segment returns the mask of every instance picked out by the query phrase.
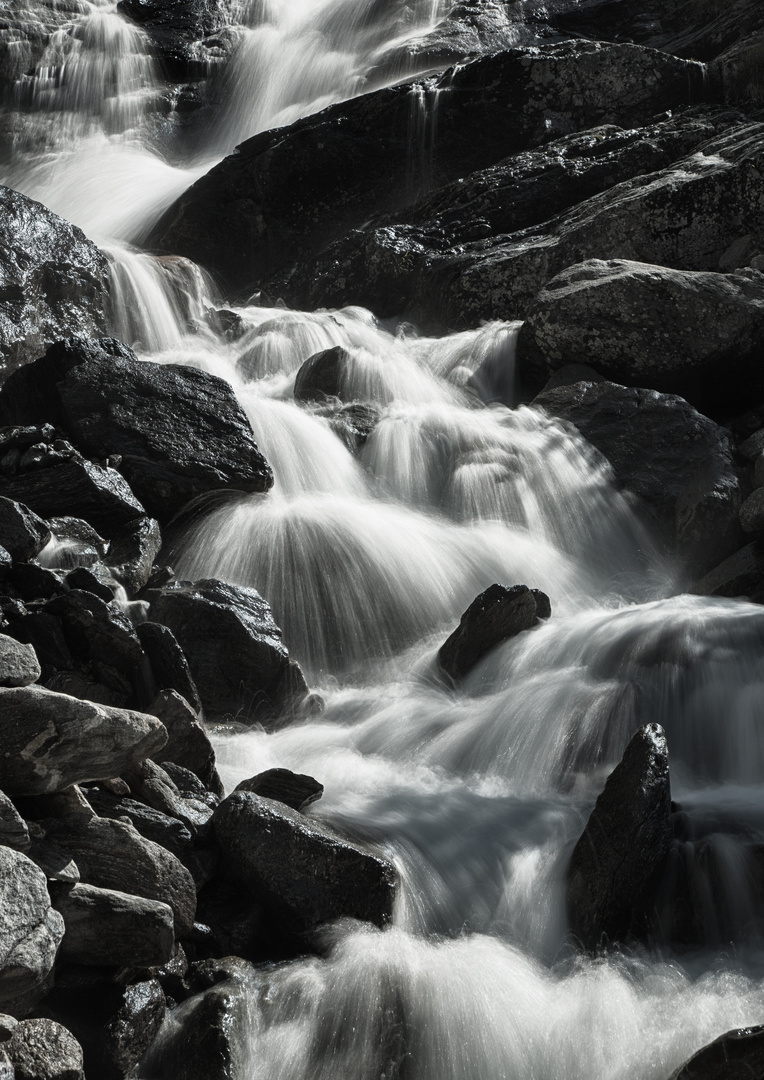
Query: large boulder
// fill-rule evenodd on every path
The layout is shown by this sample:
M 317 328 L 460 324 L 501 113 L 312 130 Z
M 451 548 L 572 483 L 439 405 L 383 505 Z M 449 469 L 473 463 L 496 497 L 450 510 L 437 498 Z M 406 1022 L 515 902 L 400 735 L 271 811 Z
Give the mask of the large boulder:
M 562 365 L 579 362 L 589 364 L 612 381 L 680 394 L 704 411 L 747 406 L 764 388 L 764 376 L 761 371 L 764 348 L 764 273 L 744 269 L 731 274 L 680 271 L 637 262 L 593 259 L 567 268 L 548 282 L 531 303 L 518 339 L 517 358 L 523 379 L 541 386 Z
M 462 616 L 459 625 L 439 649 L 437 658 L 441 669 L 454 681 L 463 678 L 485 654 L 498 644 L 534 626 L 537 621 L 537 612 L 547 618 L 550 613 L 548 597 L 523 585 L 508 586 L 494 584 L 476 598 Z
M 0 757 L 0 788 L 9 795 L 33 795 L 57 792 L 74 783 L 90 779 L 107 779 L 119 775 L 122 770 L 160 750 L 167 740 L 167 734 L 159 719 L 145 714 L 91 703 L 36 687 L 0 689 L 0 741 L 4 749 Z
M 108 273 L 106 259 L 81 231 L 40 204 L 9 188 L 0 187 L 0 346 L 0 377 L 39 356 L 52 341 L 73 333 L 97 334 L 104 332 Z
M 700 1050 L 671 1075 L 670 1080 L 745 1080 L 757 1078 L 764 1075 L 764 1026 L 752 1026 L 727 1032 Z
M 56 955 L 64 934 L 64 920 L 51 906 L 45 874 L 25 855 L 6 847 L 0 847 L 0 1007 L 4 1012 L 18 1012 L 18 1002 L 43 989 L 52 970 Z
M 753 541 L 734 553 L 706 573 L 689 591 L 694 594 L 705 596 L 734 597 L 744 597 L 758 603 L 764 603 L 764 544 L 760 541 Z
M 273 722 L 280 716 L 289 713 L 308 691 L 298 666 L 290 658 L 268 605 L 254 589 L 209 579 L 196 582 L 177 581 L 150 595 L 152 619 L 169 627 L 179 643 L 186 657 L 208 719 L 232 715 L 244 722 Z
M 397 877 L 392 864 L 380 854 L 344 838 L 324 824 L 301 814 L 282 803 L 244 791 L 236 791 L 221 803 L 215 812 L 214 825 L 224 871 L 229 877 L 245 884 L 258 902 L 268 907 L 278 925 L 291 932 L 306 932 L 339 918 L 349 917 L 384 926 L 391 920 Z
M 568 132 L 606 123 L 639 124 L 661 110 L 691 103 L 692 95 L 703 93 L 701 66 L 636 46 L 577 41 L 528 49 L 516 49 L 477 59 L 428 82 L 394 86 L 336 105 L 284 128 L 254 136 L 192 186 L 164 215 L 151 240 L 161 251 L 182 254 L 214 270 L 236 288 L 246 288 L 264 276 L 308 257 L 368 219 L 370 205 L 378 212 L 391 211 L 420 195 L 423 188 L 448 182 L 544 139 L 549 115 L 564 115 Z M 412 126 L 421 107 L 422 138 L 412 147 Z
M 60 343 L 27 369 L 16 373 L 0 393 L 0 415 L 14 416 L 13 422 L 28 423 L 31 416 L 59 424 L 82 452 L 100 460 L 116 454 L 121 457 L 120 469 L 150 514 L 165 522 L 195 496 L 222 488 L 261 493 L 273 485 L 272 471 L 255 444 L 252 429 L 228 382 L 192 367 L 141 362 L 127 348 L 107 340 L 103 342 L 69 340 Z
M 5 497 L 0 497 L 0 543 L 15 561 L 22 561 L 35 557 L 51 539 L 51 531 L 46 523 L 24 504 Z
M 679 397 L 650 390 L 625 387 L 605 380 L 548 386 L 532 403 L 572 425 L 609 460 L 617 481 L 637 498 L 668 548 L 692 577 L 700 576 L 742 546 L 742 536 L 738 515 L 747 488 L 735 462 L 731 435 Z
M 80 883 L 68 888 L 58 890 L 54 899 L 54 906 L 64 919 L 65 929 L 60 956 L 72 963 L 90 966 L 146 967 L 165 963 L 173 956 L 175 945 L 173 912 L 166 903 Z

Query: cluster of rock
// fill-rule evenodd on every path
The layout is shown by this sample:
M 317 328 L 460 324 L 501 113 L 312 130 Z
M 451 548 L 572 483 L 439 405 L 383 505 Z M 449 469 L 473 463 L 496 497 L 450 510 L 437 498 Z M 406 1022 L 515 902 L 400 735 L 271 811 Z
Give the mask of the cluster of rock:
M 243 989 L 249 961 L 290 956 L 309 948 L 316 928 L 341 917 L 388 923 L 395 894 L 395 872 L 385 857 L 343 838 L 304 811 L 323 791 L 316 781 L 277 770 L 251 779 L 226 799 L 204 720 L 278 726 L 318 706 L 297 664 L 290 658 L 269 607 L 256 591 L 214 580 L 179 581 L 161 561 L 162 529 L 187 502 L 213 491 L 264 492 L 272 483 L 272 473 L 228 384 L 198 370 L 139 362 L 127 347 L 111 339 L 70 338 L 54 344 L 44 356 L 16 371 L 0 389 L 0 844 L 0 1062 L 35 1080 L 127 1077 L 154 1040 L 170 1008 L 187 1001 L 218 1016 L 201 1048 L 185 1037 L 167 1043 L 153 1067 L 159 1077 L 223 1076 L 219 1062 L 231 1051 L 226 1010 Z M 204 1007 L 195 1001 L 200 992 L 213 995 Z

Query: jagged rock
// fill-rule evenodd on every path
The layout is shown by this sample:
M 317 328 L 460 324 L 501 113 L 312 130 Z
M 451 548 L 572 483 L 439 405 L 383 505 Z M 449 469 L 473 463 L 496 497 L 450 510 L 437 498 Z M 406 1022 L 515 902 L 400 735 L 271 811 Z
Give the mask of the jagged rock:
M 541 385 L 562 365 L 578 361 L 592 365 L 604 376 L 616 382 L 679 394 L 703 410 L 746 406 L 757 393 L 764 327 L 764 274 L 750 269 L 729 274 L 681 271 L 629 261 L 595 259 L 569 267 L 553 278 L 532 301 L 518 339 L 517 360 L 526 382 Z
M 149 661 L 156 691 L 174 691 L 184 699 L 198 713 L 201 709 L 201 701 L 185 656 L 171 630 L 167 627 L 155 622 L 149 621 L 137 625 L 136 632 Z
M 0 634 L 0 687 L 25 687 L 37 681 L 42 673 L 34 648 L 30 645 L 21 643 L 4 634 Z
M 567 904 L 572 933 L 585 949 L 594 950 L 603 942 L 616 943 L 633 933 L 640 934 L 645 911 L 649 909 L 654 876 L 668 855 L 673 838 L 668 753 L 664 731 L 658 724 L 649 724 L 639 730 L 630 741 L 620 763 L 611 773 L 572 855 L 566 878 Z
M 689 591 L 695 595 L 730 597 L 746 597 L 757 603 L 764 603 L 764 545 L 758 540 L 746 545 L 711 570 L 699 581 L 695 583 Z
M 494 646 L 535 625 L 537 617 L 537 601 L 533 591 L 524 585 L 506 586 L 495 583 L 476 598 L 462 616 L 460 624 L 441 647 L 438 653 L 438 661 L 441 668 L 451 679 L 460 680 Z M 549 606 L 549 602 L 542 592 L 541 606 L 544 611 Z
M 103 573 L 99 573 L 96 566 L 91 569 L 84 567 L 78 567 L 66 574 L 65 579 L 66 585 L 72 590 L 86 591 L 92 593 L 108 604 L 115 599 L 115 589 L 107 581 Z
M 764 1074 L 764 1026 L 753 1026 L 727 1032 L 699 1051 L 672 1074 L 669 1080 L 748 1080 L 752 1080 Z
M 242 781 L 236 787 L 235 791 L 248 791 L 261 797 L 280 802 L 297 811 L 302 811 L 306 807 L 321 798 L 325 787 L 312 777 L 304 774 L 296 774 L 285 768 L 273 768 Z
M 0 845 L 7 846 L 27 853 L 31 843 L 28 826 L 12 802 L 4 793 L 0 791 Z
M 56 541 L 55 552 L 51 552 L 51 565 L 67 569 L 78 566 L 95 566 L 105 557 L 110 545 L 87 521 L 73 517 L 63 516 L 49 519 L 47 523 L 51 530 Z
M 393 866 L 379 854 L 343 838 L 324 824 L 304 816 L 284 805 L 248 792 L 237 791 L 219 805 L 213 820 L 224 869 L 228 876 L 245 884 L 259 902 L 268 907 L 280 925 L 291 931 L 310 931 L 325 923 L 344 917 L 360 919 L 382 926 L 390 921 L 395 891 L 395 872 Z
M 150 242 L 162 251 L 183 254 L 219 273 L 237 288 L 247 288 L 256 280 L 306 258 L 367 220 L 370 205 L 380 212 L 391 211 L 420 195 L 422 186 L 441 184 L 493 163 L 533 142 L 550 114 L 565 114 L 573 131 L 604 123 L 639 124 L 659 111 L 690 103 L 691 94 L 702 94 L 702 67 L 639 47 L 579 41 L 505 52 L 476 60 L 425 83 L 399 85 L 344 102 L 282 129 L 254 136 L 190 188 L 164 215 Z M 412 161 L 410 128 L 412 111 L 437 99 L 438 135 L 420 161 Z
M 122 989 L 122 1000 L 118 1009 L 109 1019 L 105 1025 L 100 1047 L 101 1065 L 103 1080 L 121 1080 L 130 1074 L 148 1049 L 159 1031 L 166 1011 L 166 1001 L 162 987 L 157 979 L 148 979 Z
M 110 568 L 117 580 L 131 593 L 137 592 L 148 582 L 155 559 L 162 547 L 162 537 L 159 524 L 154 518 L 144 517 L 130 522 L 111 544 L 108 559 Z
M 148 709 L 161 720 L 168 732 L 168 741 L 164 748 L 154 756 L 154 760 L 160 762 L 169 761 L 189 769 L 217 794 L 222 796 L 223 790 L 215 766 L 215 751 L 206 732 L 200 723 L 197 715 L 182 696 L 171 690 L 163 690 Z
M 679 557 L 686 570 L 697 578 L 739 548 L 742 541 L 738 515 L 747 488 L 735 465 L 731 435 L 680 398 L 650 390 L 628 388 L 606 381 L 594 382 L 583 381 L 546 388 L 532 404 L 570 423 L 611 462 L 617 481 L 639 498 L 667 546 Z
M 194 834 L 204 829 L 212 814 L 210 807 L 206 803 L 184 798 L 168 774 L 153 760 L 145 760 L 122 772 L 124 777 L 134 795 L 149 806 L 169 816 L 177 818 Z
M 107 295 L 107 263 L 101 252 L 76 228 L 40 204 L 7 187 L 0 187 L 0 245 L 3 255 L 0 265 L 0 356 L 2 360 L 0 375 L 37 358 L 53 340 L 73 333 L 98 333 L 104 330 Z
M 26 601 L 49 598 L 67 591 L 62 572 L 39 565 L 34 559 L 30 561 L 16 564 L 11 574 L 6 577 L 6 585 L 13 589 L 14 593 Z
M 82 789 L 78 785 L 74 784 L 53 793 L 33 795 L 15 795 L 17 807 L 24 817 L 33 821 L 43 818 L 77 819 L 87 821 L 93 818 L 95 814 Z
M 49 820 L 44 822 L 46 840 L 74 859 L 80 871 L 82 882 L 168 904 L 173 911 L 176 936 L 182 937 L 190 931 L 194 921 L 196 894 L 192 877 L 176 857 L 159 845 L 143 838 L 130 823 L 95 817 L 87 822 L 76 822 Z
M 340 345 L 315 354 L 307 359 L 300 368 L 295 379 L 294 396 L 296 400 L 303 403 L 323 401 L 327 398 L 337 398 L 343 401 L 343 377 L 348 363 L 351 359 L 350 354 Z
M 77 884 L 55 892 L 54 907 L 63 916 L 65 931 L 59 956 L 69 962 L 89 966 L 147 966 L 165 963 L 172 957 L 175 945 L 173 912 L 167 904 L 125 893 L 84 884 Z
M 63 918 L 51 908 L 45 876 L 39 868 L 24 855 L 7 847 L 0 847 L 0 1003 L 5 1011 L 17 1014 L 16 1003 L 18 999 L 42 989 L 53 967 L 56 954 L 64 933 Z
M 145 29 L 150 36 L 168 77 L 175 82 L 204 77 L 208 74 L 210 67 L 225 60 L 233 47 L 236 37 L 219 34 L 231 20 L 230 0 L 120 0 L 117 6 L 118 11 Z
M 32 512 L 26 504 L 18 502 L 10 498 L 0 497 L 0 541 L 14 561 L 22 561 L 35 557 L 51 539 L 51 533 L 45 521 Z
M 209 579 L 196 582 L 173 582 L 151 596 L 151 618 L 169 627 L 178 641 L 187 659 L 208 719 L 228 715 L 245 722 L 271 722 L 289 709 L 308 692 L 302 674 L 292 665 L 268 605 L 254 589 Z
M 97 705 L 35 687 L 0 690 L 0 739 L 5 751 L 0 757 L 0 788 L 10 796 L 52 793 L 83 780 L 105 779 L 118 775 L 124 768 L 149 756 L 163 746 L 167 737 L 162 724 L 154 717 L 137 712 Z
M 57 617 L 61 622 L 65 639 L 73 655 L 80 661 L 93 661 L 99 666 L 108 665 L 127 676 L 132 675 L 145 656 L 132 625 L 118 605 L 114 602 L 107 603 L 93 593 L 80 590 L 72 590 L 47 602 L 43 611 Z
M 40 839 L 34 839 L 26 855 L 42 870 L 49 881 L 60 882 L 69 885 L 77 884 L 80 880 L 79 871 L 75 863 L 69 856 L 53 846 Z M 40 831 L 38 826 L 34 825 L 35 832 Z
M 82 1048 L 72 1034 L 60 1024 L 48 1019 L 31 1019 L 21 1021 L 14 1031 L 10 1040 L 4 1046 L 14 1067 L 16 1080 L 84 1080 Z

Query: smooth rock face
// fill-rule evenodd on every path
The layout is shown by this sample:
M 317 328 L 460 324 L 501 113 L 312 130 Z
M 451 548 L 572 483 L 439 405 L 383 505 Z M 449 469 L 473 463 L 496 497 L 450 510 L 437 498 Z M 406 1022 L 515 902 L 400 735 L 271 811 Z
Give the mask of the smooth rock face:
M 267 906 L 286 929 L 301 932 L 313 930 L 322 924 L 344 917 L 359 919 L 382 926 L 390 922 L 395 892 L 395 872 L 393 866 L 380 855 L 344 839 L 323 824 L 298 813 L 285 805 L 247 792 L 237 791 L 222 802 L 214 814 L 214 826 L 225 869 L 229 876 L 244 883 L 257 901 Z
M 173 912 L 167 904 L 117 891 L 84 884 L 76 884 L 71 889 L 58 892 L 54 901 L 56 909 L 64 918 L 65 932 L 60 955 L 71 963 L 93 966 L 146 967 L 167 962 L 173 955 L 175 941 Z
M 297 680 L 268 605 L 254 589 L 231 585 L 212 579 L 195 582 L 173 582 L 151 597 L 151 619 L 169 627 L 178 641 L 187 659 L 208 720 L 221 715 L 235 716 L 244 722 L 272 720 L 290 706 L 290 699 L 306 694 L 306 686 L 299 671 Z
M 629 743 L 621 761 L 609 777 L 573 853 L 567 872 L 567 904 L 572 933 L 585 949 L 594 950 L 603 942 L 613 944 L 643 929 L 640 922 L 649 903 L 652 878 L 668 855 L 673 840 L 668 754 L 665 736 L 660 725 L 650 724 L 640 729 Z
M 158 225 L 151 243 L 162 251 L 183 254 L 212 269 L 240 289 L 257 280 L 314 253 L 367 220 L 370 205 L 378 212 L 390 211 L 420 195 L 418 169 L 412 170 L 409 131 L 412 84 L 404 84 L 332 106 L 285 129 L 257 134 L 195 184 L 173 206 Z M 701 66 L 634 46 L 579 41 L 506 52 L 478 59 L 440 77 L 434 87 L 417 83 L 425 100 L 438 90 L 438 136 L 425 169 L 434 184 L 441 184 L 488 165 L 544 137 L 544 124 L 550 113 L 565 114 L 574 130 L 611 122 L 634 125 L 667 108 L 690 103 L 691 94 L 703 91 Z M 414 171 L 411 184 L 399 182 Z
M 641 499 L 664 541 L 689 573 L 697 578 L 739 548 L 743 540 L 737 516 L 747 489 L 735 464 L 733 443 L 728 432 L 701 414 L 681 398 L 643 389 L 628 388 L 607 381 L 595 382 L 582 381 L 545 389 L 532 404 L 570 423 L 611 462 L 617 481 Z
M 22 1021 L 15 1029 L 11 1038 L 5 1047 L 14 1066 L 16 1080 L 84 1080 L 82 1048 L 69 1031 L 61 1025 L 49 1019 L 31 1019 Z
M 73 783 L 90 779 L 107 779 L 117 775 L 130 764 L 140 761 L 161 749 L 168 737 L 159 719 L 145 714 L 91 703 L 40 688 L 0 689 L 0 739 L 5 751 L 0 757 L 0 789 L 11 795 L 32 795 L 57 792 Z
M 496 645 L 533 626 L 537 616 L 537 602 L 533 592 L 527 586 L 517 585 L 509 587 L 495 583 L 478 596 L 463 615 L 457 628 L 441 647 L 438 653 L 438 661 L 442 670 L 454 680 L 462 679 L 478 661 Z
M 45 874 L 23 854 L 5 847 L 0 847 L 0 1005 L 8 1011 L 14 1012 L 13 1001 L 44 985 L 51 970 L 64 933 L 64 921 L 51 907 Z
M 518 339 L 517 360 L 524 380 L 543 384 L 560 366 L 573 362 L 589 363 L 601 374 L 613 381 L 680 394 L 699 408 L 720 408 L 721 404 L 748 405 L 760 379 L 758 370 L 764 346 L 764 274 L 751 270 L 728 274 L 683 271 L 622 260 L 592 260 L 566 268 L 549 282 L 532 301 Z
M 343 401 L 342 392 L 343 375 L 350 358 L 348 353 L 341 345 L 315 354 L 307 359 L 300 368 L 295 379 L 294 392 L 295 399 L 301 402 L 321 402 L 328 398 L 337 398 Z
M 9 188 L 0 187 L 0 325 L 0 376 L 36 358 L 54 340 L 72 333 L 98 333 L 104 331 L 108 272 L 106 259 L 81 231 L 40 204 Z
M 324 789 L 323 785 L 312 777 L 304 774 L 296 774 L 285 768 L 272 768 L 242 781 L 236 787 L 235 791 L 248 791 L 261 797 L 283 803 L 297 811 L 303 811 L 305 807 L 320 799 Z
M 35 682 L 40 678 L 41 670 L 34 648 L 29 644 L 23 644 L 4 634 L 0 634 L 0 687 L 25 687 Z
M 734 1030 L 726 1033 L 702 1049 L 670 1076 L 669 1080 L 748 1080 L 764 1075 L 764 1027 L 760 1026 Z

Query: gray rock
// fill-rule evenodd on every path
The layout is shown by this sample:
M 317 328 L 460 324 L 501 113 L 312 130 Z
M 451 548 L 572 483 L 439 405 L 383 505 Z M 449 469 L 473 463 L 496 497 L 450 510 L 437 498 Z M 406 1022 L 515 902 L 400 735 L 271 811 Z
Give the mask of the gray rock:
M 163 690 L 149 707 L 149 711 L 160 719 L 168 732 L 168 743 L 152 759 L 159 762 L 169 761 L 189 769 L 217 794 L 224 794 L 215 767 L 215 752 L 211 742 L 197 715 L 184 698 L 172 690 Z
M 677 555 L 688 572 L 696 578 L 741 547 L 742 537 L 738 516 L 747 489 L 735 463 L 731 434 L 700 413 L 681 398 L 650 390 L 627 388 L 607 381 L 574 383 L 546 388 L 532 404 L 574 425 L 611 463 L 617 481 L 638 497 L 669 550 Z
M 537 602 L 533 591 L 524 585 L 506 586 L 495 583 L 476 598 L 462 616 L 459 625 L 439 649 L 438 662 L 442 670 L 454 680 L 460 680 L 489 651 L 496 645 L 534 626 L 537 620 Z M 544 611 L 549 605 L 548 599 L 542 592 L 545 602 Z
M 303 774 L 296 774 L 287 769 L 276 768 L 267 770 L 241 782 L 236 787 L 235 791 L 248 791 L 261 797 L 283 803 L 295 810 L 301 812 L 309 805 L 321 798 L 325 787 L 311 776 Z
M 654 876 L 668 856 L 673 838 L 668 753 L 664 731 L 658 724 L 649 724 L 639 730 L 630 741 L 620 763 L 611 773 L 572 855 L 566 878 L 567 905 L 572 933 L 585 949 L 594 950 L 602 943 L 614 944 L 644 930 L 641 921 L 649 908 Z
M 272 723 L 289 712 L 306 694 L 307 688 L 299 669 L 295 672 L 268 605 L 254 589 L 209 579 L 196 582 L 174 582 L 149 597 L 151 618 L 169 627 L 178 641 L 187 659 L 208 720 L 223 716 L 235 716 L 239 721 Z
M 121 821 L 96 817 L 87 822 L 44 821 L 45 839 L 76 861 L 83 882 L 105 889 L 111 889 L 169 905 L 174 915 L 176 936 L 184 937 L 193 926 L 196 903 L 196 894 L 193 880 L 187 869 L 168 851 L 156 844 L 143 838 L 132 825 Z
M 25 687 L 37 681 L 42 673 L 34 648 L 31 644 L 23 644 L 4 634 L 0 634 L 0 687 Z
M 384 858 L 370 849 L 346 840 L 322 823 L 306 817 L 283 804 L 238 790 L 222 802 L 215 812 L 214 825 L 225 872 L 248 887 L 257 901 L 269 908 L 276 919 L 288 930 L 301 932 L 314 930 L 322 924 L 344 917 L 356 918 L 383 926 L 391 920 L 396 883 L 394 867 Z
M 0 1003 L 6 1011 L 17 1014 L 16 1002 L 22 997 L 43 989 L 50 973 L 64 932 L 63 918 L 51 908 L 46 879 L 41 870 L 24 855 L 7 847 L 0 847 Z
M 164 0 L 119 0 L 116 10 L 142 27 L 149 35 L 166 74 L 174 83 L 203 78 L 209 74 L 211 67 L 226 60 L 233 49 L 237 39 L 234 35 L 226 36 L 220 33 L 231 21 L 230 0 L 176 0 L 169 4 Z
M 758 487 L 745 499 L 740 508 L 740 523 L 743 531 L 747 534 L 761 535 L 764 531 L 764 487 Z
M 549 281 L 531 303 L 518 339 L 517 359 L 524 379 L 541 386 L 560 366 L 577 361 L 593 365 L 602 375 L 616 382 L 680 394 L 703 410 L 747 406 L 756 390 L 764 324 L 764 274 L 751 270 L 728 274 L 682 271 L 630 261 L 593 259 L 567 268 Z
M 0 690 L 0 738 L 5 752 L 0 757 L 0 788 L 10 795 L 32 795 L 56 792 L 78 781 L 111 778 L 133 763 L 144 759 L 160 749 L 166 741 L 166 731 L 156 718 L 141 713 L 98 705 L 34 687 Z
M 201 709 L 201 702 L 185 656 L 170 628 L 148 620 L 139 624 L 135 629 L 149 661 L 156 691 L 175 691 L 198 713 Z
M 173 955 L 175 945 L 173 912 L 167 904 L 125 893 L 84 884 L 78 884 L 56 891 L 54 906 L 64 919 L 65 931 L 60 953 L 61 958 L 72 963 L 90 966 L 142 967 L 166 963 Z
M 169 775 L 154 760 L 145 760 L 124 771 L 123 775 L 133 794 L 147 805 L 182 822 L 195 835 L 204 828 L 211 816 L 211 809 L 207 804 L 185 799 Z
M 110 569 L 118 581 L 132 594 L 139 591 L 149 580 L 154 562 L 162 546 L 162 536 L 159 524 L 154 518 L 144 517 L 131 521 L 111 544 L 108 559 Z
M 40 204 L 9 188 L 0 187 L 0 245 L 3 255 L 0 277 L 0 352 L 3 375 L 39 356 L 52 341 L 72 333 L 98 333 L 104 330 L 107 295 L 107 266 L 105 258 L 81 231 Z
M 52 534 L 46 523 L 25 504 L 18 502 L 11 498 L 0 497 L 0 541 L 14 561 L 22 561 L 35 557 L 50 540 Z
M 12 802 L 4 793 L 0 791 L 0 844 L 25 852 L 29 849 L 31 841 L 28 826 Z
M 82 1048 L 72 1034 L 60 1024 L 48 1019 L 21 1020 L 5 1047 L 15 1070 L 16 1080 L 84 1080 Z

